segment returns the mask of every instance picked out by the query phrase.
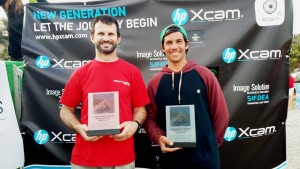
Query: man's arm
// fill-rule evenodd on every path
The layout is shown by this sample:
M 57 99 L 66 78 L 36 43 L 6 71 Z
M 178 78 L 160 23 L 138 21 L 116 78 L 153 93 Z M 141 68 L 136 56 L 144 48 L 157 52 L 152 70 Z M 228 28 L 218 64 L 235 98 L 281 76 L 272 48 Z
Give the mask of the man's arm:
M 225 98 L 221 87 L 218 80 L 214 74 L 207 68 L 203 66 L 198 66 L 196 69 L 198 73 L 202 78 L 207 88 L 208 104 L 215 133 L 217 141 L 218 146 L 219 148 L 222 144 L 224 139 L 224 135 L 229 121 L 229 113 Z
M 176 151 L 182 149 L 178 147 L 174 147 L 170 148 L 173 144 L 172 140 L 168 139 L 165 135 L 165 133 L 157 124 L 157 113 L 158 115 L 157 105 L 155 99 L 155 94 L 157 83 L 155 83 L 155 80 L 153 80 L 149 83 L 148 88 L 148 94 L 151 102 L 147 106 L 147 117 L 145 122 L 144 127 L 148 136 L 149 136 L 151 140 L 160 146 L 161 150 L 163 153 L 172 152 Z
M 60 111 L 60 117 L 65 124 L 70 128 L 75 130 L 78 133 L 84 138 L 84 140 L 93 142 L 94 141 L 98 140 L 98 139 L 103 137 L 101 136 L 96 136 L 88 137 L 86 132 L 88 129 L 87 125 L 85 124 L 81 124 L 77 118 L 74 113 L 75 112 L 75 108 L 69 107 L 65 105 L 62 105 L 62 107 Z
M 143 124 L 145 120 L 147 115 L 146 109 L 143 105 L 142 107 L 134 108 L 133 119 L 133 121 L 137 121 L 138 123 L 142 125 Z
M 229 113 L 225 98 L 223 92 L 219 83 L 215 76 L 212 73 L 211 78 L 211 79 L 209 83 L 208 97 L 209 101 L 209 106 L 211 114 L 211 116 L 215 132 L 218 146 L 219 147 L 223 144 L 224 136 L 227 126 L 228 128 L 229 118 Z
M 155 98 L 155 96 L 158 84 L 161 77 L 162 76 L 157 75 L 152 79 L 150 81 L 147 88 L 148 94 L 150 101 L 150 103 L 146 106 L 147 110 L 147 117 L 143 126 L 144 126 L 145 129 L 147 134 L 153 142 L 158 144 L 159 140 L 160 137 L 165 135 L 165 133 L 157 124 L 157 113 L 158 115 L 157 104 Z
M 146 110 L 144 106 L 142 106 L 133 109 L 133 120 L 131 121 L 127 121 L 123 122 L 120 126 L 120 128 L 123 128 L 123 131 L 119 134 L 114 135 L 110 136 L 113 138 L 117 141 L 122 141 L 127 139 L 134 135 L 137 130 L 138 130 L 139 126 L 139 124 L 137 123 L 143 124 L 146 118 L 147 114 Z
M 218 83 L 219 82 L 217 82 L 215 91 L 216 90 L 211 98 L 212 99 L 210 102 L 211 105 L 210 106 L 212 117 L 212 119 L 214 127 L 217 140 L 218 147 L 219 147 L 223 144 L 224 136 L 227 126 L 228 128 L 229 118 L 229 113 L 225 99 L 221 88 Z
M 70 128 L 75 130 L 76 132 L 76 126 L 81 125 L 81 124 L 77 118 L 74 113 L 75 112 L 75 108 L 69 107 L 65 105 L 62 105 L 62 107 L 60 111 L 60 116 L 63 122 Z

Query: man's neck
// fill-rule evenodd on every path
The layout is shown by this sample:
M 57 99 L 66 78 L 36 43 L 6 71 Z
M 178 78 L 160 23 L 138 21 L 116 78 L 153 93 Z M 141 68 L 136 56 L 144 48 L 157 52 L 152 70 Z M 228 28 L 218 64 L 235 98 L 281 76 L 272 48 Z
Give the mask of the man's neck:
M 169 62 L 168 67 L 169 68 L 175 72 L 177 72 L 181 71 L 186 64 L 187 64 L 187 60 L 184 60 L 184 61 L 176 63 L 172 62 Z
M 96 59 L 97 61 L 104 62 L 113 62 L 118 60 L 118 58 L 115 52 L 112 53 L 107 55 L 105 54 L 100 53 L 96 54 L 95 60 Z

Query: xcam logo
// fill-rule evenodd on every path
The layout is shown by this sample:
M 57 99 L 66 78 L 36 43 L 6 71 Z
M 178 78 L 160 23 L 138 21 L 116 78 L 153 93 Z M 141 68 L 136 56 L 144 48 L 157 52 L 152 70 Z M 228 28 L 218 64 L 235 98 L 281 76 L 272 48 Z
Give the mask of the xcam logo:
M 191 23 L 196 22 L 208 22 L 217 21 L 234 20 L 238 20 L 242 18 L 244 16 L 240 13 L 242 12 L 238 9 L 222 10 L 211 11 L 213 10 L 204 11 L 204 9 L 201 9 L 197 11 L 193 10 L 190 10 L 190 12 L 194 15 L 191 19 Z
M 89 62 L 91 60 L 75 61 L 67 61 L 64 59 L 58 60 L 54 59 L 52 60 L 56 63 L 52 66 L 52 68 L 57 69 L 75 69 L 80 67 L 85 64 Z
M 242 138 L 247 138 L 258 137 L 266 135 L 270 135 L 276 133 L 276 129 L 275 126 L 268 126 L 270 127 L 260 128 L 256 128 L 250 129 L 252 128 L 248 127 L 245 129 L 239 128 L 239 129 L 242 133 L 237 137 Z
M 179 25 L 184 25 L 188 20 L 188 14 L 186 10 L 181 8 L 177 8 L 179 9 L 174 10 L 172 14 L 172 20 L 174 24 Z
M 269 135 L 276 133 L 276 129 L 275 126 L 267 126 L 269 127 L 261 128 L 252 128 L 248 127 L 244 129 L 243 128 L 239 128 L 240 133 L 237 138 L 240 139 L 252 138 L 264 136 Z M 228 127 L 226 130 L 224 137 L 224 140 L 228 141 L 232 141 L 235 140 L 238 133 L 236 129 L 233 127 Z
M 43 144 L 47 143 L 49 139 L 49 135 L 47 131 L 43 130 L 39 130 L 35 132 L 34 135 L 34 139 L 37 144 Z
M 52 59 L 53 63 L 54 63 L 52 67 L 51 64 L 51 60 L 46 56 L 40 56 L 35 60 L 36 67 L 44 69 L 45 68 L 49 68 L 50 66 L 54 69 L 75 69 L 82 66 L 83 65 L 89 62 L 91 60 L 75 61 L 70 61 L 63 59 L 60 60 Z
M 52 131 L 51 132 L 52 136 L 51 137 L 52 139 L 50 141 L 52 143 L 73 143 L 75 142 L 76 134 L 64 134 L 61 132 L 56 133 Z M 34 139 L 37 144 L 46 144 L 49 140 L 50 138 L 50 136 L 47 131 L 43 130 L 39 130 L 34 133 Z
M 240 49 L 239 50 L 238 49 L 239 53 L 238 59 L 237 57 L 237 53 L 235 49 L 231 48 L 226 48 L 222 53 L 222 58 L 225 63 L 231 63 L 235 61 L 236 59 L 236 57 L 238 61 L 251 61 L 268 60 L 272 60 L 279 59 L 282 57 L 281 52 L 281 50 L 261 50 L 257 51 L 257 50 L 252 51 L 249 49 L 247 49 L 244 51 Z
M 242 12 L 238 9 L 221 10 L 217 10 L 213 11 L 214 10 L 209 10 L 205 11 L 204 9 L 199 9 L 201 10 L 190 10 L 191 13 L 193 17 L 192 17 L 190 21 L 191 23 L 204 22 L 220 21 L 233 20 L 238 20 L 242 18 L 244 16 L 240 13 Z M 172 19 L 173 23 L 179 25 L 183 25 L 187 22 L 189 18 L 189 14 L 188 13 L 185 9 L 181 8 L 177 8 L 179 9 L 174 10 L 172 14 Z
M 76 134 L 64 134 L 61 132 L 57 133 L 53 132 L 50 133 L 54 136 L 51 140 L 52 143 L 73 143 L 75 142 Z

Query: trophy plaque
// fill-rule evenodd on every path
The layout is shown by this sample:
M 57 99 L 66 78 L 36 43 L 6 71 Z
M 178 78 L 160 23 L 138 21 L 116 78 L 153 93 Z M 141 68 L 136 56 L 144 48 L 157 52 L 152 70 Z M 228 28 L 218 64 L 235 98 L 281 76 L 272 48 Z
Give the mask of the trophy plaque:
M 173 106 L 166 106 L 166 137 L 173 141 L 174 145 L 171 147 L 196 147 L 196 139 L 195 118 L 195 112 L 194 105 L 175 105 Z
M 87 131 L 87 135 L 90 136 L 98 136 L 105 135 L 116 134 L 120 133 L 119 120 L 119 93 L 117 92 L 99 92 L 97 93 L 89 93 L 88 96 L 88 124 L 89 130 Z

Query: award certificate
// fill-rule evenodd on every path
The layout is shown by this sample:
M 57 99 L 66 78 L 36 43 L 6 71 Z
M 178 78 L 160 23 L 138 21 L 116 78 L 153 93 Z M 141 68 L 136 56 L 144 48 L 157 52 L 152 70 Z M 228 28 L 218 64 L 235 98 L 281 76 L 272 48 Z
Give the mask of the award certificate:
M 195 119 L 195 114 L 194 105 L 176 105 L 172 106 L 166 106 L 166 134 L 167 138 L 171 139 L 174 143 L 173 147 L 196 147 L 196 140 Z
M 88 124 L 89 130 L 87 131 L 87 135 L 90 136 L 108 135 L 112 134 L 116 134 L 120 133 L 119 122 L 119 93 L 117 92 L 99 92 L 97 93 L 89 93 L 88 96 Z

